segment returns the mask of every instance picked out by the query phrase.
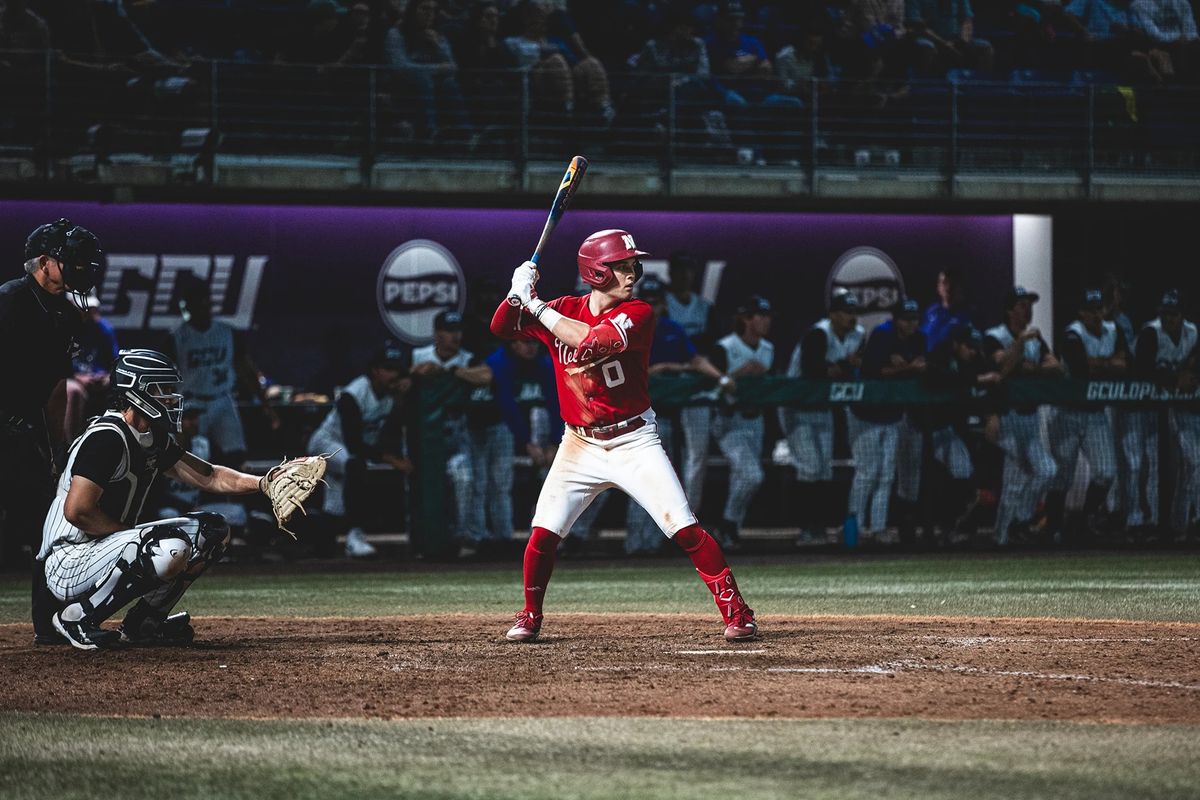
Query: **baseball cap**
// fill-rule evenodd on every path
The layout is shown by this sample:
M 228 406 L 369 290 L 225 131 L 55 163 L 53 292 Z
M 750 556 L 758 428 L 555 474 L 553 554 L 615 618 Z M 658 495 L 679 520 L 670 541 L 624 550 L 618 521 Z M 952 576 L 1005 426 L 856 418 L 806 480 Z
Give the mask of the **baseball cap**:
M 661 300 L 665 294 L 665 286 L 659 278 L 651 275 L 646 275 L 639 284 L 638 292 L 638 296 L 642 299 L 648 302 L 652 300 Z
M 1169 311 L 1180 311 L 1182 307 L 1181 295 L 1177 289 L 1168 289 L 1163 295 L 1159 304 L 1159 309 Z
M 736 311 L 736 315 L 748 315 L 761 314 L 768 315 L 773 313 L 770 303 L 764 298 L 758 295 L 752 295 L 738 305 Z
M 463 317 L 461 313 L 455 310 L 444 310 L 435 317 L 434 326 L 434 330 L 461 330 L 463 322 Z
M 1096 288 L 1088 288 L 1083 291 L 1080 296 L 1078 309 L 1083 310 L 1101 310 L 1103 307 L 1103 294 L 1101 290 Z
M 1040 299 L 1038 294 L 1030 291 L 1021 286 L 1015 286 L 1007 292 L 1005 296 L 1005 309 L 1011 309 L 1019 300 L 1028 300 L 1032 303 L 1036 303 Z
M 838 311 L 851 312 L 857 312 L 860 306 L 856 296 L 852 292 L 843 289 L 834 292 L 831 298 L 829 309 L 832 312 Z
M 893 315 L 901 318 L 918 319 L 920 316 L 920 307 L 916 300 L 912 298 L 904 297 L 893 309 Z
M 374 353 L 369 363 L 370 367 L 382 367 L 407 372 L 408 360 L 406 352 L 398 342 L 392 339 L 387 339 Z

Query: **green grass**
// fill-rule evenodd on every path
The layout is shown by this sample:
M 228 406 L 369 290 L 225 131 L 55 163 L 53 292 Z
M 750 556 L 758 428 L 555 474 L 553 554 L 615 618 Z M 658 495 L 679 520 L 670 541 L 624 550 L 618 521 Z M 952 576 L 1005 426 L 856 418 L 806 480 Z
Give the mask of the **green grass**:
M 861 798 L 900 797 L 1016 800 L 1037 797 L 1071 799 L 1196 797 L 1200 741 L 1192 728 L 1044 723 L 931 722 L 883 720 L 777 721 L 619 719 L 561 719 L 281 722 L 210 720 L 146 720 L 0 715 L 0 796 L 7 798 L 250 798 L 262 800 L 320 797 L 518 798 L 522 800 L 629 797 L 678 798 Z
M 1196 797 L 1200 778 L 1200 731 L 1197 727 L 994 721 L 847 720 L 529 719 L 337 721 L 157 720 L 0 713 L 0 798 L 248 798 L 265 800 L 318 797 L 522 798 L 859 798 L 1152 798 Z M 987 557 L 799 558 L 788 564 L 749 560 L 737 566 L 740 583 L 763 618 L 786 614 L 882 614 L 1200 621 L 1200 555 L 1124 553 Z M 190 591 L 184 605 L 198 615 L 365 616 L 437 612 L 510 613 L 521 602 L 519 564 L 482 568 L 397 565 L 394 571 L 336 569 L 310 574 L 240 568 L 214 569 Z M 549 607 L 561 611 L 711 612 L 711 600 L 684 559 L 633 564 L 563 561 L 550 588 Z M 23 576 L 0 577 L 0 622 L 28 621 L 28 587 Z
M 1159 555 L 1114 553 L 983 558 L 919 557 L 800 560 L 790 563 L 745 563 L 736 570 L 742 588 L 761 615 L 816 614 L 881 614 L 1081 618 L 1200 622 L 1200 554 Z M 224 572 L 218 567 L 198 581 L 183 602 L 196 615 L 371 616 L 438 612 L 509 613 L 521 605 L 520 566 L 407 570 L 304 574 Z M 561 562 L 549 590 L 547 604 L 550 611 L 644 611 L 709 613 L 711 601 L 687 561 L 680 559 L 631 565 Z M 0 623 L 27 620 L 29 591 L 23 577 L 0 578 Z

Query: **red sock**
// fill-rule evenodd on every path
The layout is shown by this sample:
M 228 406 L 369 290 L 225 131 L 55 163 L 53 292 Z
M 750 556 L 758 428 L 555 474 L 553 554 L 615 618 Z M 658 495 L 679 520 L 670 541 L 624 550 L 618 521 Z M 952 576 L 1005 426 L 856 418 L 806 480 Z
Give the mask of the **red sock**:
M 534 527 L 524 554 L 523 571 L 525 599 L 525 611 L 541 614 L 544 595 L 555 564 L 557 547 L 562 538 L 547 529 Z
M 735 580 L 719 546 L 703 528 L 696 524 L 678 531 L 674 538 L 691 558 L 700 576 L 710 590 L 725 622 L 730 623 L 734 613 L 746 607 Z
M 675 542 L 688 554 L 697 570 L 703 575 L 715 576 L 729 567 L 719 545 L 699 524 L 693 524 L 677 532 L 674 537 Z

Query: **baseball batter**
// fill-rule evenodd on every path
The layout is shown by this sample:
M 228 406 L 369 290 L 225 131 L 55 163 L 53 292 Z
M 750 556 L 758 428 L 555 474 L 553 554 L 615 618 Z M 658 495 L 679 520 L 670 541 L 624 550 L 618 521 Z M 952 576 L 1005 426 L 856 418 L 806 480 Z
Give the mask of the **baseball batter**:
M 726 626 L 723 636 L 731 642 L 752 638 L 758 633 L 753 611 L 743 598 L 719 545 L 698 523 L 659 438 L 648 391 L 648 360 L 654 332 L 654 314 L 648 303 L 633 299 L 633 287 L 642 274 L 641 255 L 631 234 L 622 230 L 604 230 L 591 235 L 581 244 L 577 260 L 580 276 L 592 289 L 586 297 L 561 297 L 548 303 L 536 296 L 537 267 L 529 261 L 514 270 L 510 295 L 520 306 L 501 303 L 492 320 L 491 331 L 500 338 L 535 337 L 547 345 L 554 363 L 561 413 L 567 428 L 539 496 L 524 557 L 525 606 L 506 635 L 509 640 L 527 642 L 536 639 L 542 626 L 544 594 L 554 566 L 557 546 L 584 509 L 604 490 L 615 487 L 629 494 L 687 554 L 713 594 Z
M 117 407 L 92 421 L 70 448 L 68 461 L 44 525 L 39 560 L 44 560 L 48 587 L 63 607 L 53 618 L 53 626 L 75 649 L 90 650 L 112 647 L 122 641 L 143 644 L 190 644 L 193 633 L 187 613 L 169 613 L 191 583 L 220 558 L 229 540 L 229 527 L 219 513 L 199 512 L 139 525 L 138 518 L 150 487 L 160 472 L 204 491 L 225 494 L 249 493 L 260 489 L 260 478 L 225 467 L 212 465 L 183 450 L 176 441 L 183 399 L 176 389 L 182 379 L 169 358 L 153 350 L 122 350 L 113 370 Z M 135 599 L 118 632 L 102 628 L 100 624 Z

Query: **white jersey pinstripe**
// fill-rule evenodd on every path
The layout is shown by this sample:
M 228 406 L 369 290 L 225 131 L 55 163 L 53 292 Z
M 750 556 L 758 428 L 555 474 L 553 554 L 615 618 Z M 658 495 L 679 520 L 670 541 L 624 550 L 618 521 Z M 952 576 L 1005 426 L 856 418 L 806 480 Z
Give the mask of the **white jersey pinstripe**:
M 159 471 L 158 461 L 164 450 L 146 445 L 138 454 L 131 451 L 131 441 L 138 441 L 119 412 L 109 411 L 94 420 L 70 447 L 66 466 L 58 481 L 55 497 L 44 521 L 42 543 L 37 557 L 44 560 L 55 547 L 66 544 L 81 544 L 94 539 L 67 520 L 65 512 L 66 499 L 74 477 L 74 466 L 83 444 L 91 438 L 106 433 L 115 433 L 120 442 L 116 465 L 99 503 L 107 514 L 132 528 L 141 515 L 149 490 Z M 175 449 L 175 461 L 180 451 L 172 439 L 167 447 Z
M 1185 364 L 1197 346 L 1198 336 L 1198 330 L 1196 324 L 1190 321 L 1184 321 L 1179 341 L 1174 341 L 1162 326 L 1161 319 L 1156 318 L 1143 327 L 1154 330 L 1157 340 L 1157 351 L 1156 366 L 1177 371 Z

